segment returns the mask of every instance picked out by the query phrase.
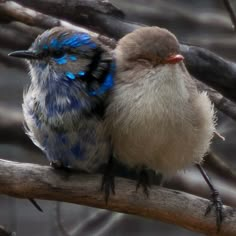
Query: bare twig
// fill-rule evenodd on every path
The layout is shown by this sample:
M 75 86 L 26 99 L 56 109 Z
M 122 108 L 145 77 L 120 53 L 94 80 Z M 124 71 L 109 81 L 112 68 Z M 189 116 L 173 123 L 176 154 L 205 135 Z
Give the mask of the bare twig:
M 223 0 L 225 6 L 227 11 L 228 11 L 230 18 L 232 22 L 233 29 L 235 30 L 236 22 L 236 16 L 234 12 L 233 8 L 229 0 Z
M 0 193 L 22 198 L 37 198 L 75 203 L 95 207 L 109 209 L 115 211 L 138 215 L 160 220 L 171 223 L 177 224 L 189 229 L 207 234 L 215 235 L 216 230 L 214 212 L 207 217 L 204 217 L 204 212 L 209 202 L 205 199 L 200 198 L 189 194 L 157 187 L 152 188 L 149 199 L 147 199 L 143 194 L 135 192 L 134 182 L 126 179 L 117 178 L 116 195 L 111 197 L 108 205 L 105 204 L 103 194 L 99 192 L 100 187 L 99 176 L 95 175 L 62 174 L 48 167 L 30 164 L 23 164 L 0 160 Z M 224 207 L 225 217 L 221 231 L 218 235 L 223 235 L 232 236 L 236 234 L 236 210 L 230 207 Z

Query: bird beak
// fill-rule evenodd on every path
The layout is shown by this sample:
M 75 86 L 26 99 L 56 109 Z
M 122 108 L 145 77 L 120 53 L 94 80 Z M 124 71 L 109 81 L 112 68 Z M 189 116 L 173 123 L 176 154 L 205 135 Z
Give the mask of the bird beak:
M 37 59 L 38 57 L 36 53 L 36 52 L 28 50 L 21 50 L 19 51 L 15 51 L 8 54 L 8 56 L 17 57 L 17 58 L 32 59 Z
M 176 55 L 172 55 L 166 58 L 163 62 L 163 64 L 175 64 L 185 59 L 184 58 L 181 54 L 174 54 Z

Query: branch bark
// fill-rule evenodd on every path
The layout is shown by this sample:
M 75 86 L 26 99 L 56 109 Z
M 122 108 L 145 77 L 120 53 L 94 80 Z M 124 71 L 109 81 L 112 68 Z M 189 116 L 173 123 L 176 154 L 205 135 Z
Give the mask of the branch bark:
M 99 184 L 98 180 L 101 176 L 81 174 L 71 173 L 66 173 L 54 170 L 49 167 L 41 166 L 33 164 L 19 163 L 0 160 L 0 193 L 21 198 L 36 198 L 61 201 L 108 209 L 114 211 L 137 215 L 160 220 L 170 223 L 177 224 L 183 227 L 209 235 L 216 235 L 215 218 L 214 212 L 204 218 L 204 212 L 210 201 L 205 199 L 181 192 L 158 187 L 153 187 L 150 192 L 150 196 L 147 200 L 143 194 L 135 192 L 135 184 L 133 181 L 121 178 L 116 178 L 116 195 L 112 196 L 107 206 L 105 203 L 103 194 L 99 190 Z M 224 235 L 230 236 L 236 235 L 236 210 L 228 206 L 224 206 L 225 217 L 223 223 L 221 231 L 217 236 Z

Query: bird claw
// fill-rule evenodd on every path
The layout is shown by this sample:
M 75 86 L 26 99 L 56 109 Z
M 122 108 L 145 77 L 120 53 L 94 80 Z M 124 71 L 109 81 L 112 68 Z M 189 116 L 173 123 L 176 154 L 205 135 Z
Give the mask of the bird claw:
M 101 187 L 101 191 L 104 192 L 105 196 L 105 202 L 107 205 L 110 195 L 111 191 L 112 192 L 114 196 L 115 192 L 115 178 L 113 173 L 114 171 L 113 156 L 110 156 L 109 160 L 106 166 L 105 167 L 103 176 L 102 181 Z
M 115 194 L 115 183 L 114 179 L 115 179 L 113 174 L 112 174 L 110 170 L 106 170 L 103 176 L 102 181 L 101 187 L 101 191 L 104 192 L 105 196 L 105 203 L 107 204 L 109 199 L 111 191 L 112 192 L 114 196 Z
M 56 170 L 63 170 L 67 172 L 71 171 L 69 170 L 71 169 L 63 165 L 64 164 L 60 161 L 52 161 L 51 163 L 50 161 L 50 166 Z
M 214 206 L 215 209 L 216 215 L 216 220 L 217 232 L 221 231 L 220 230 L 223 219 L 223 204 L 218 192 L 216 191 L 215 190 L 212 194 L 212 199 L 206 210 L 205 215 L 205 216 L 209 214 Z
M 150 181 L 147 171 L 144 169 L 142 169 L 139 174 L 139 176 L 136 186 L 136 193 L 141 185 L 142 186 L 143 192 L 147 197 L 148 199 L 149 195 L 149 188 L 151 187 L 150 182 Z

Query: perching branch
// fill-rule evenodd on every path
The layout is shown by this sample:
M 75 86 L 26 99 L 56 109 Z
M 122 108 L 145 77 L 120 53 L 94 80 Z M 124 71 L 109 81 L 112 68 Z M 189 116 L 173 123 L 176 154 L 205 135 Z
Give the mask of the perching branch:
M 33 151 L 39 151 L 39 150 L 26 135 L 23 128 L 23 117 L 21 112 L 12 110 L 1 104 L 0 109 L 0 143 L 16 144 Z M 225 162 L 218 157 L 211 151 L 205 159 L 204 165 L 207 169 L 212 170 L 215 175 L 233 183 L 236 181 L 236 175 L 234 171 L 229 168 Z M 180 181 L 179 180 L 178 189 L 183 189 L 184 182 Z M 208 188 L 204 192 L 204 196 L 208 194 Z M 172 186 L 171 181 L 166 184 Z M 228 195 L 229 194 L 225 193 L 226 200 Z M 186 191 L 192 193 L 189 189 Z M 176 183 L 175 186 L 176 188 Z
M 213 211 L 209 216 L 204 217 L 204 212 L 210 201 L 205 199 L 181 192 L 158 187 L 153 187 L 150 192 L 150 196 L 148 200 L 144 194 L 135 192 L 135 184 L 133 181 L 121 178 L 116 178 L 116 195 L 111 197 L 108 205 L 105 204 L 103 195 L 100 191 L 100 177 L 96 175 L 75 174 L 77 173 L 70 174 L 54 170 L 49 167 L 41 166 L 33 164 L 23 164 L 0 160 L 0 193 L 21 198 L 36 198 L 61 201 L 85 205 L 94 207 L 103 208 L 115 211 L 138 215 L 170 223 L 177 224 L 186 228 L 206 234 L 215 235 L 216 230 L 215 223 L 215 216 Z M 230 236 L 236 235 L 236 210 L 230 207 L 224 206 L 225 217 L 221 231 L 218 235 L 225 235 Z

